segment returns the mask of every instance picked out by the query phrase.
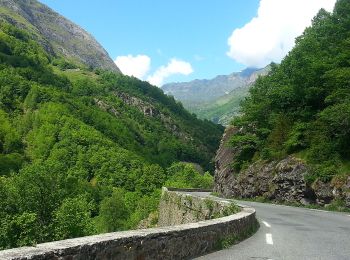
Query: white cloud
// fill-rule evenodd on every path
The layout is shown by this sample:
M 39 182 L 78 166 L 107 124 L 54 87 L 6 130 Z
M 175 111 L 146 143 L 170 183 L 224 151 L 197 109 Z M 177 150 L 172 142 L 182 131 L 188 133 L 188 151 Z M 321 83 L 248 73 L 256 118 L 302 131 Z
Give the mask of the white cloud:
M 129 55 L 125 56 L 119 56 L 115 59 L 115 63 L 119 68 L 123 74 L 136 77 L 140 79 L 144 78 L 148 72 L 150 68 L 151 60 L 147 55 L 138 55 L 134 56 L 132 55 Z
M 319 9 L 323 8 L 328 11 L 332 11 L 336 0 L 261 0 L 258 11 L 257 17 L 255 17 L 248 23 L 241 28 L 234 30 L 228 40 L 228 44 L 230 48 L 227 55 L 238 62 L 251 67 L 261 67 L 266 65 L 272 61 L 278 62 L 294 47 L 294 41 L 297 36 L 301 35 L 306 27 L 311 25 L 311 20 L 317 13 Z
M 152 84 L 161 87 L 165 79 L 173 75 L 177 74 L 188 75 L 192 73 L 193 71 L 191 64 L 187 62 L 179 60 L 174 58 L 170 60 L 166 66 L 162 66 L 157 69 L 154 73 L 150 75 L 149 72 L 151 65 L 151 58 L 146 55 L 135 55 L 137 56 L 130 55 L 125 56 L 118 56 L 114 61 L 119 68 L 123 74 L 136 77 L 140 79 L 149 81 Z
M 160 87 L 165 79 L 172 75 L 178 74 L 187 75 L 191 74 L 193 71 L 193 69 L 190 63 L 183 61 L 175 59 L 171 59 L 169 63 L 165 66 L 162 66 L 157 69 L 154 73 L 154 74 L 147 77 L 147 80 L 152 84 Z

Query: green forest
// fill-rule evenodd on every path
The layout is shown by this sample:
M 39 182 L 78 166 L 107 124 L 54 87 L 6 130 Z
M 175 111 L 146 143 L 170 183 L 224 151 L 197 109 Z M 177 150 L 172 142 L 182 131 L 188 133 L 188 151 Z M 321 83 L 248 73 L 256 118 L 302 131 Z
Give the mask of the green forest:
M 232 123 L 235 127 L 239 127 L 241 131 L 231 139 L 231 145 L 238 148 L 239 152 L 232 166 L 238 171 L 246 167 L 252 162 L 260 159 L 267 160 L 281 159 L 291 154 L 303 159 L 311 166 L 305 180 L 311 184 L 318 179 L 324 182 L 345 180 L 350 172 L 350 29 L 350 2 L 346 0 L 341 0 L 336 3 L 333 14 L 321 9 L 312 22 L 312 26 L 308 27 L 301 36 L 296 39 L 296 45 L 283 60 L 280 64 L 272 64 L 272 70 L 268 76 L 259 78 L 250 91 L 249 97 L 244 100 L 241 108 L 242 116 L 235 118 Z
M 185 110 L 182 105 L 166 95 L 158 88 L 135 78 L 116 73 L 83 67 L 62 58 L 50 55 L 27 33 L 5 22 L 0 22 L 0 29 L 0 249 L 36 244 L 42 242 L 134 228 L 152 212 L 157 210 L 160 194 L 160 188 L 164 185 L 180 187 L 213 187 L 213 178 L 209 173 L 201 174 L 194 165 L 186 162 L 200 164 L 205 171 L 213 169 L 211 160 L 216 150 L 223 131 L 222 127 L 207 121 L 200 120 Z M 142 105 L 151 105 L 157 115 L 150 115 L 124 100 L 130 100 Z
M 143 220 L 149 220 L 151 226 L 157 224 L 157 210 L 162 186 L 185 188 L 213 188 L 214 182 L 212 175 L 214 168 L 213 158 L 225 128 L 206 120 L 199 120 L 196 115 L 185 110 L 181 103 L 163 93 L 161 89 L 144 81 L 115 72 L 90 67 L 74 60 L 47 51 L 42 45 L 44 40 L 30 30 L 22 30 L 0 18 L 0 250 L 69 238 L 137 228 Z M 236 112 L 237 103 L 246 95 L 246 89 L 238 90 L 231 102 L 213 104 L 199 113 L 210 113 L 215 118 L 226 109 L 237 115 L 230 124 L 239 130 L 231 137 L 229 145 L 235 150 L 232 166 L 238 173 L 257 161 L 277 161 L 292 155 L 305 161 L 309 167 L 305 180 L 309 186 L 318 181 L 344 183 L 350 173 L 350 0 L 338 0 L 332 13 L 321 9 L 308 28 L 296 40 L 295 46 L 279 64 L 271 63 L 271 70 L 267 76 L 259 77 Z

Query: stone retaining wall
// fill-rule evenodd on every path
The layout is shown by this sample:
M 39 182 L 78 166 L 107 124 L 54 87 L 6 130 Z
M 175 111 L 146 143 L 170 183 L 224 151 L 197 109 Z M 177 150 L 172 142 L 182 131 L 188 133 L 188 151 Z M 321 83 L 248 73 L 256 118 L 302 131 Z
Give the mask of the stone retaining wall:
M 226 238 L 241 238 L 252 230 L 256 225 L 255 210 L 251 208 L 242 208 L 241 212 L 225 217 L 192 223 L 172 226 L 130 231 L 117 232 L 52 242 L 40 244 L 34 247 L 25 247 L 0 251 L 0 259 L 30 259 L 34 260 L 53 259 L 62 259 L 66 260 L 71 259 L 77 260 L 94 259 L 135 259 L 139 260 L 154 259 L 188 259 L 205 254 L 218 248 L 219 242 Z
M 175 191 L 184 192 L 188 191 L 189 192 L 210 192 L 214 191 L 211 189 L 195 188 L 179 188 L 167 187 L 166 189 L 169 191 Z
M 163 188 L 162 195 L 159 206 L 159 215 L 158 226 L 172 226 L 182 224 L 192 223 L 226 216 L 238 213 L 241 209 L 230 201 L 224 200 L 215 200 L 211 198 L 193 196 L 191 192 L 207 192 L 207 190 L 195 189 L 183 189 Z

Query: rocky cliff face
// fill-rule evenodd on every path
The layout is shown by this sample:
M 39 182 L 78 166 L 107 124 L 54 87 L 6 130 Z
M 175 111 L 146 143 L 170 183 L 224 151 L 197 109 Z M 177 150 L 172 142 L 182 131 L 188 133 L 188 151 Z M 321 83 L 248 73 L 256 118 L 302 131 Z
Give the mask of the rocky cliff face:
M 14 25 L 27 31 L 50 53 L 54 55 L 58 55 L 84 64 L 93 68 L 99 68 L 119 72 L 120 71 L 103 47 L 87 32 L 77 25 L 68 20 L 44 5 L 35 0 L 0 0 L 0 20 L 4 19 Z
M 231 136 L 237 133 L 238 129 L 230 127 L 225 132 L 215 159 L 216 170 L 215 171 L 215 184 L 214 191 L 219 193 L 227 197 L 250 198 L 261 197 L 265 199 L 281 202 L 308 204 L 312 203 L 316 203 L 323 206 L 328 204 L 335 200 L 339 200 L 344 201 L 346 206 L 350 208 L 350 176 L 344 179 L 334 180 L 328 184 L 318 180 L 310 186 L 303 177 L 308 173 L 308 167 L 306 163 L 300 159 L 290 156 L 282 160 L 269 162 L 260 160 L 252 164 L 246 169 L 238 173 L 232 169 L 231 164 L 234 159 L 235 153 L 235 149 L 228 146 L 228 142 Z
M 247 198 L 260 197 L 265 197 L 265 198 L 283 202 L 283 201 L 290 202 L 300 202 L 304 199 L 313 199 L 313 194 L 304 181 L 304 176 L 307 172 L 307 166 L 300 160 L 293 157 L 289 157 L 281 161 L 273 161 L 268 163 L 263 161 L 259 161 L 253 164 L 249 167 L 238 174 L 234 174 L 233 183 L 234 188 L 225 196 L 231 196 Z M 220 193 L 220 184 L 216 188 Z M 222 185 L 221 186 L 225 186 L 225 181 L 221 181 Z
M 214 191 L 218 192 L 222 194 L 227 197 L 231 196 L 238 193 L 236 189 L 235 183 L 236 183 L 235 179 L 235 175 L 233 170 L 231 166 L 232 160 L 234 156 L 234 149 L 227 146 L 229 140 L 231 136 L 237 133 L 238 129 L 232 127 L 228 127 L 225 131 L 222 138 L 220 145 L 215 158 L 215 171 L 214 180 L 215 184 Z

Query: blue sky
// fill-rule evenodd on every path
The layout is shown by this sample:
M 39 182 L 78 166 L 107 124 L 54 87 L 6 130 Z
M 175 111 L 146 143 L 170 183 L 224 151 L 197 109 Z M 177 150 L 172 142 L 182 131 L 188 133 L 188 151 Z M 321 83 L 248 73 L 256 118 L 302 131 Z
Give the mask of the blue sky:
M 221 74 L 228 74 L 249 67 L 261 67 L 272 61 L 278 62 L 292 48 L 295 36 L 299 35 L 309 23 L 320 7 L 332 8 L 335 0 L 261 0 L 195 0 L 101 0 L 97 1 L 75 0 L 39 0 L 79 25 L 92 34 L 103 46 L 108 52 L 113 60 L 117 60 L 119 66 L 125 74 L 132 74 L 142 79 L 148 80 L 157 85 L 174 81 L 186 81 L 198 78 L 211 78 Z M 306 10 L 298 18 L 288 15 L 293 9 Z M 277 21 L 286 18 L 287 21 Z

